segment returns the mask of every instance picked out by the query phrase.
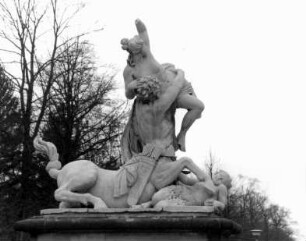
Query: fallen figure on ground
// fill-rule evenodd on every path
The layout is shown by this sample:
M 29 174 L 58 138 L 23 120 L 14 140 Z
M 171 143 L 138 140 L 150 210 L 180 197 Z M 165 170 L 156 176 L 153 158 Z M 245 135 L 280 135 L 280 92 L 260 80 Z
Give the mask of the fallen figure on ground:
M 231 178 L 227 172 L 220 170 L 213 175 L 213 182 L 215 186 L 215 192 L 207 192 L 207 188 L 205 182 L 201 182 L 194 178 L 188 178 L 186 175 L 185 184 L 179 181 L 177 185 L 172 185 L 165 187 L 161 189 L 153 195 L 152 200 L 146 203 L 139 205 L 133 207 L 138 209 L 139 207 L 146 208 L 152 207 L 157 208 L 161 208 L 170 206 L 174 207 L 185 206 L 213 206 L 215 211 L 219 212 L 224 210 L 227 204 L 227 199 L 228 191 L 231 187 Z

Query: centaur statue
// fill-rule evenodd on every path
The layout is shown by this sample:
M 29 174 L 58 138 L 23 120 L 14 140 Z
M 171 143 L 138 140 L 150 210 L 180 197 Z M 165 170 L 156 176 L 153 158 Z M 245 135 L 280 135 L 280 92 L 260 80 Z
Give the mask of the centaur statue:
M 47 155 L 50 160 L 47 166 L 47 170 L 51 176 L 57 180 L 58 188 L 55 192 L 55 199 L 59 201 L 61 208 L 75 207 L 81 204 L 92 204 L 94 208 L 113 207 L 129 207 L 145 203 L 150 203 L 154 194 L 178 180 L 185 185 L 196 184 L 181 171 L 187 167 L 197 178 L 201 182 L 200 189 L 195 188 L 201 197 L 202 193 L 204 198 L 198 201 L 203 205 L 205 200 L 216 196 L 217 189 L 209 175 L 202 171 L 190 158 L 184 157 L 176 160 L 175 152 L 178 148 L 185 150 L 185 135 L 187 130 L 195 120 L 200 117 L 204 107 L 201 101 L 196 98 L 190 84 L 186 81 L 183 70 L 175 69 L 173 65 L 161 65 L 156 61 L 151 52 L 147 30 L 145 26 L 140 20 L 136 20 L 138 35 L 131 39 L 122 39 L 122 48 L 129 52 L 128 64 L 124 71 L 124 76 L 127 98 L 131 99 L 135 98 L 129 121 L 125 129 L 121 142 L 123 166 L 117 171 L 102 169 L 90 161 L 86 160 L 79 160 L 71 162 L 62 167 L 58 159 L 58 154 L 56 148 L 52 143 L 43 141 L 39 136 L 34 141 L 34 146 L 38 151 Z M 178 136 L 175 135 L 175 123 L 174 116 L 176 108 L 186 108 L 188 111 L 183 121 L 182 128 Z M 165 195 L 156 195 L 158 201 Z

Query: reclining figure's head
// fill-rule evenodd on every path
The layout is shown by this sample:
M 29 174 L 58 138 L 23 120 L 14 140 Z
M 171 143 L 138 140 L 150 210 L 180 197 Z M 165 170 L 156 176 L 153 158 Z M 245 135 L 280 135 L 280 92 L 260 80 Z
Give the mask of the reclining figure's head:
M 220 170 L 216 172 L 213 176 L 213 181 L 216 186 L 220 185 L 221 184 L 225 185 L 228 188 L 226 189 L 230 189 L 232 186 L 232 180 L 230 176 L 226 171 Z

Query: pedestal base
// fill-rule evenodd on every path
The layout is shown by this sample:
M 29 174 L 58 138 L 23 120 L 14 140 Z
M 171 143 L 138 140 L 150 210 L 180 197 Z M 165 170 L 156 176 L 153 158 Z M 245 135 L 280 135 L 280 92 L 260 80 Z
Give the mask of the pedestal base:
M 105 209 L 101 210 L 83 209 L 56 209 L 42 210 L 41 215 L 17 222 L 15 226 L 16 230 L 30 233 L 33 240 L 42 241 L 49 241 L 53 240 L 60 241 L 68 240 L 73 241 L 98 241 L 105 240 L 144 241 L 155 240 L 153 241 L 172 240 L 178 241 L 185 240 L 200 240 L 205 241 L 226 240 L 232 234 L 237 234 L 241 232 L 241 227 L 233 221 L 215 216 L 211 207 L 170 207 L 162 209 Z

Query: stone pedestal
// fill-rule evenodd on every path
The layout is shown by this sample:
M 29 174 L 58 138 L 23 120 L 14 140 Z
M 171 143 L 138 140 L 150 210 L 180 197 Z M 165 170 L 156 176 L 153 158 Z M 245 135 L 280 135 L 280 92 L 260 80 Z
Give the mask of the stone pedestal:
M 42 210 L 41 215 L 17 222 L 15 226 L 15 230 L 30 233 L 33 240 L 42 241 L 49 241 L 53 240 L 60 241 L 68 240 L 73 241 L 104 241 L 109 240 L 140 241 L 163 241 L 200 240 L 204 241 L 227 240 L 231 234 L 238 234 L 242 228 L 233 221 L 215 216 L 211 207 L 169 207 L 161 209 L 103 209 L 99 210 L 85 209 L 52 209 Z

